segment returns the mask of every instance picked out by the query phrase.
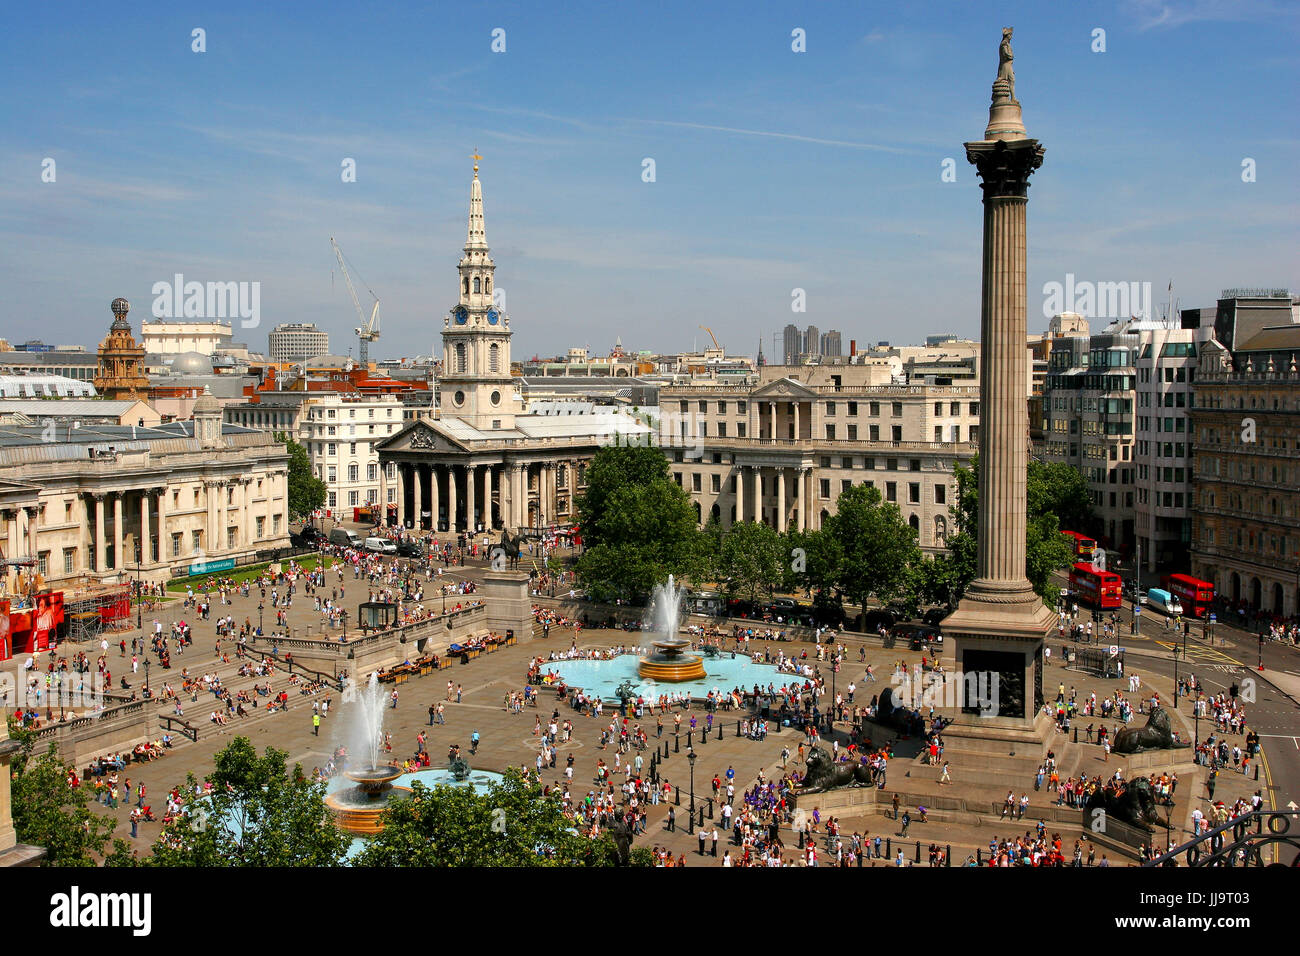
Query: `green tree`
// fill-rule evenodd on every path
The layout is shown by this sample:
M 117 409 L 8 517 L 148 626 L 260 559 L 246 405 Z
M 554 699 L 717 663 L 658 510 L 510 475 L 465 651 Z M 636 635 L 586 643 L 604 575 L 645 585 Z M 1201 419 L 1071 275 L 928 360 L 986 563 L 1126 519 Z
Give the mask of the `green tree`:
M 897 505 L 883 501 L 879 489 L 866 485 L 856 485 L 841 493 L 837 503 L 837 513 L 826 518 L 820 533 L 833 540 L 838 561 L 830 579 L 842 593 L 865 610 L 867 599 L 873 595 L 884 602 L 907 593 L 915 579 L 913 569 L 922 557 L 917 542 L 917 532 L 904 521 Z
M 579 519 L 585 550 L 575 566 L 581 582 L 595 598 L 619 597 L 636 602 L 644 601 L 655 585 L 666 581 L 669 574 L 701 581 L 709 577 L 709 545 L 699 528 L 697 514 L 686 492 L 669 477 L 667 460 L 660 449 L 648 446 L 607 446 L 599 449 L 587 471 L 587 491 L 578 498 Z
M 191 802 L 187 813 L 180 815 L 155 843 L 149 863 L 164 866 L 231 867 L 333 866 L 341 863 L 352 839 L 334 825 L 333 815 L 324 802 L 325 783 L 307 781 L 299 764 L 289 771 L 286 752 L 269 747 L 260 758 L 248 738 L 238 736 L 214 758 L 214 772 L 207 777 L 213 784 L 212 796 Z M 193 793 L 196 782 L 191 774 L 182 792 Z
M 36 739 L 34 734 L 17 730 L 11 725 L 10 732 L 21 745 L 11 764 L 12 818 L 17 838 L 20 842 L 44 847 L 48 853 L 43 865 L 73 867 L 96 866 L 111 838 L 117 822 L 88 809 L 90 795 L 85 787 L 72 787 L 67 780 L 72 768 L 60 758 L 53 743 L 43 755 L 34 756 Z
M 1070 566 L 1074 560 L 1074 551 L 1068 539 L 1059 532 L 1064 528 L 1074 529 L 1090 527 L 1094 519 L 1091 500 L 1084 476 L 1067 465 L 1030 460 L 1027 474 L 1026 576 L 1037 594 L 1048 604 L 1055 604 L 1060 589 L 1052 580 L 1054 573 Z M 954 604 L 977 574 L 978 524 L 978 459 L 976 455 L 969 468 L 957 467 L 958 492 L 957 501 L 950 509 L 957 530 L 950 540 L 946 564 L 931 577 L 953 594 Z
M 371 840 L 354 861 L 359 866 L 417 867 L 492 866 L 526 867 L 541 866 L 607 866 L 615 862 L 613 842 L 607 837 L 595 842 L 576 833 L 557 800 L 543 796 L 540 785 L 527 781 L 517 769 L 510 768 L 503 781 L 481 794 L 468 787 L 442 786 L 428 788 L 417 782 L 409 799 L 391 804 L 381 817 L 383 831 Z M 647 865 L 649 853 L 633 851 L 632 864 Z
M 305 448 L 294 440 L 286 433 L 278 432 L 275 436 L 277 440 L 284 444 L 289 453 L 288 484 L 289 509 L 292 516 L 303 517 L 323 506 L 327 497 L 327 487 L 324 481 L 318 478 L 313 474 L 308 454 Z
M 784 537 L 768 525 L 751 522 L 734 524 L 721 539 L 717 568 L 719 582 L 729 597 L 739 597 L 756 602 L 761 594 L 770 596 L 773 588 L 784 580 L 789 561 Z

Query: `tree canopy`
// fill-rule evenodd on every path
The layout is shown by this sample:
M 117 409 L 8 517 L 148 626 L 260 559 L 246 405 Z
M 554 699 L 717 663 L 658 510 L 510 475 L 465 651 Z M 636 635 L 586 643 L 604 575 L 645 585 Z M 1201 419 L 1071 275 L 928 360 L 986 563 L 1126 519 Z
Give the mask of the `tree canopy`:
M 187 812 L 179 816 L 159 837 L 148 863 L 163 866 L 239 867 L 330 866 L 341 863 L 352 838 L 335 826 L 332 814 L 324 802 L 325 783 L 306 780 L 300 765 L 288 770 L 286 752 L 269 747 L 260 758 L 248 738 L 240 736 L 214 757 L 214 769 L 208 778 L 213 784 L 212 796 L 192 801 Z M 193 795 L 196 781 L 190 775 L 182 792 Z
M 598 450 L 587 470 L 587 489 L 578 499 L 578 515 L 585 549 L 575 568 L 585 588 L 596 598 L 618 597 L 643 602 L 656 584 L 663 583 L 669 576 L 702 578 L 708 574 L 708 547 L 699 528 L 696 512 L 686 492 L 669 477 L 668 463 L 661 450 L 650 446 L 607 446 Z
M 313 474 L 307 450 L 284 432 L 277 432 L 275 438 L 286 446 L 289 454 L 288 477 L 288 493 L 290 514 L 299 517 L 304 517 L 323 506 L 327 499 L 327 487 L 325 482 Z
M 57 747 L 51 744 L 43 755 L 35 755 L 37 739 L 34 733 L 20 729 L 11 723 L 9 734 L 22 745 L 9 766 L 12 776 L 11 787 L 12 817 L 17 839 L 21 842 L 44 847 L 47 853 L 44 866 L 86 867 L 99 865 L 96 856 L 103 855 L 117 822 L 89 809 L 90 794 L 85 787 L 71 787 L 68 778 L 71 768 L 58 756 Z
M 544 796 L 540 786 L 525 779 L 517 768 L 509 768 L 503 781 L 482 794 L 469 787 L 439 786 L 428 788 L 417 782 L 409 799 L 391 804 L 381 817 L 383 831 L 370 840 L 354 861 L 359 866 L 447 867 L 464 866 L 528 867 L 541 866 L 604 866 L 614 864 L 614 846 L 607 836 L 594 841 L 577 833 L 556 799 Z M 631 863 L 646 866 L 650 853 L 640 848 L 633 850 Z

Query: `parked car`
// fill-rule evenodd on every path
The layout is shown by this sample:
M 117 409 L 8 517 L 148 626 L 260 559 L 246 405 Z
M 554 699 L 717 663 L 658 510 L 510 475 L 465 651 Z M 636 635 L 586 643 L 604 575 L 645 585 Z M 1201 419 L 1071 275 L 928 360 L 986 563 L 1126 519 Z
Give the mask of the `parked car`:
M 953 609 L 946 606 L 928 609 L 922 617 L 922 622 L 928 626 L 937 627 L 952 613 Z
M 404 541 L 396 544 L 396 554 L 401 557 L 412 558 L 422 557 L 424 553 L 419 544 L 412 541 Z
M 319 541 L 323 541 L 327 540 L 326 535 L 314 525 L 308 524 L 303 526 L 299 534 L 301 538 L 308 542 L 313 544 Z
M 869 633 L 875 633 L 882 626 L 887 629 L 892 628 L 898 621 L 897 615 L 891 610 L 885 608 L 867 609 L 864 619 L 864 630 Z

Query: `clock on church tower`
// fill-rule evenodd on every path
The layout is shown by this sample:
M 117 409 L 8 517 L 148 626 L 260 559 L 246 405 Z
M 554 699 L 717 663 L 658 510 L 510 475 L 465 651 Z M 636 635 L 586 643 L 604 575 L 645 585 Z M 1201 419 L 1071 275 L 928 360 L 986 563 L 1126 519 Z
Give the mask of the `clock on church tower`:
M 519 409 L 519 396 L 511 374 L 509 317 L 496 306 L 493 289 L 494 268 L 485 234 L 482 193 L 476 154 L 471 192 L 467 239 L 458 267 L 459 297 L 444 322 L 443 343 L 443 368 L 440 382 L 443 413 L 486 431 L 512 428 Z

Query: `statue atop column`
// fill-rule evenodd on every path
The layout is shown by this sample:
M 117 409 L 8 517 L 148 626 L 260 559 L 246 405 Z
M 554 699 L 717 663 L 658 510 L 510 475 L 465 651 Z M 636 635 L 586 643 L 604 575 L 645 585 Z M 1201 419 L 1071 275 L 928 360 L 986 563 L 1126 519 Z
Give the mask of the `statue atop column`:
M 1003 29 L 1001 42 L 999 50 L 999 64 L 997 76 L 993 88 L 993 103 L 1003 102 L 1016 103 L 1014 87 L 1015 82 L 1013 62 L 1014 58 L 1011 43 L 1014 28 L 1008 27 Z

